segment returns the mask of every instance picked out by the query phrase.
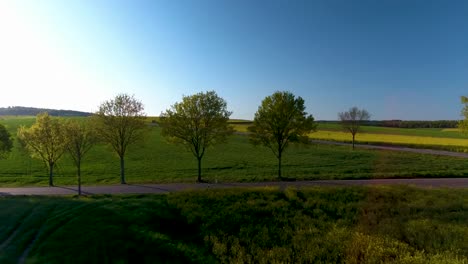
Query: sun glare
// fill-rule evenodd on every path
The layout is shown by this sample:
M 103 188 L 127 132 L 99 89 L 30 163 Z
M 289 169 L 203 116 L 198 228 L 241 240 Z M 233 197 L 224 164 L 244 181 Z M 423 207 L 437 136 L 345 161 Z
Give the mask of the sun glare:
M 41 18 L 38 13 L 30 13 L 14 4 L 16 2 L 0 1 L 0 30 L 2 37 L 0 44 L 0 86 L 2 91 L 11 91 L 3 94 L 0 100 L 0 106 L 18 105 L 39 106 L 55 105 L 57 107 L 70 107 L 93 110 L 86 106 L 92 98 L 87 97 L 86 100 L 80 100 L 81 96 L 85 97 L 88 90 L 94 94 L 99 91 L 98 85 L 81 71 L 61 50 L 48 31 L 48 27 L 40 24 Z

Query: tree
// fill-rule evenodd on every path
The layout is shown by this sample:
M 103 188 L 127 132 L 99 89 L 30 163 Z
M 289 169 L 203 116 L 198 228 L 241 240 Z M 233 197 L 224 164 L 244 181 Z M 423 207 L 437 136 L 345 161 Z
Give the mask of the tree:
M 160 123 L 162 130 L 162 134 L 171 142 L 182 144 L 188 148 L 197 159 L 198 163 L 198 176 L 197 181 L 202 183 L 201 172 L 201 162 L 207 148 L 213 145 L 227 141 L 227 137 L 233 133 L 233 129 L 228 124 L 229 117 L 232 113 L 227 110 L 227 103 L 213 91 L 202 92 L 189 96 L 183 96 L 182 102 L 176 103 L 163 113 L 161 114 Z
M 2 159 L 6 158 L 9 153 L 10 153 L 13 146 L 13 142 L 11 138 L 11 135 L 7 130 L 4 125 L 0 124 L 0 159 Z
M 146 131 L 147 126 L 145 121 L 146 117 L 144 113 L 144 108 L 143 104 L 132 96 L 125 94 L 119 94 L 113 99 L 106 101 L 100 105 L 98 110 L 93 117 L 94 121 L 94 125 L 97 134 L 101 140 L 109 144 L 118 155 L 120 159 L 120 168 L 121 184 L 126 184 L 125 175 L 125 164 L 124 157 L 129 146 L 143 139 Z
M 65 126 L 63 122 L 56 118 L 52 118 L 45 112 L 37 115 L 35 123 L 29 128 L 21 126 L 18 131 L 18 137 L 33 158 L 39 159 L 43 161 L 48 169 L 49 173 L 49 186 L 53 186 L 53 170 L 57 162 L 62 156 L 66 149 L 68 142 L 65 132 Z
M 355 145 L 355 135 L 359 132 L 360 128 L 360 127 L 364 121 L 368 121 L 370 118 L 370 114 L 364 109 L 358 109 L 357 107 L 353 107 L 348 110 L 349 111 L 344 112 L 340 112 L 338 115 L 341 123 L 344 130 L 351 133 L 352 135 L 352 148 L 354 151 Z
M 464 106 L 464 107 L 461 112 L 461 116 L 462 115 L 464 119 L 459 122 L 458 125 L 458 126 L 464 133 L 468 133 L 468 97 L 462 96 L 461 97 L 461 102 Z
M 254 145 L 262 145 L 270 148 L 278 160 L 278 178 L 282 180 L 281 171 L 281 162 L 284 151 L 290 143 L 296 142 L 305 144 L 309 143 L 308 134 L 316 130 L 316 125 L 312 115 L 308 115 L 305 111 L 304 100 L 300 97 L 296 97 L 290 92 L 283 91 L 283 92 L 278 91 L 264 99 L 255 114 L 253 125 L 248 128 L 250 140 Z
M 95 144 L 97 140 L 94 132 L 90 126 L 89 122 L 79 122 L 75 120 L 70 120 L 66 125 L 66 135 L 69 141 L 67 146 L 67 150 L 69 154 L 72 158 L 75 165 L 77 169 L 78 187 L 78 195 L 81 195 L 81 164 L 84 157 L 88 152 Z

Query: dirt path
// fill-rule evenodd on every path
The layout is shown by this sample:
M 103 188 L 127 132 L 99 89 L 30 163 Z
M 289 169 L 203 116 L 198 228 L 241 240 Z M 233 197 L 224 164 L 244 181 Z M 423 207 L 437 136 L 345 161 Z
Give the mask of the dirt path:
M 136 194 L 155 193 L 160 194 L 188 190 L 218 189 L 223 188 L 250 187 L 264 187 L 269 186 L 282 188 L 290 187 L 294 187 L 298 188 L 312 186 L 363 186 L 386 185 L 409 185 L 426 188 L 438 188 L 442 187 L 453 188 L 468 188 L 468 178 L 441 178 L 429 179 L 386 179 L 364 180 L 328 180 L 308 181 L 286 182 L 269 182 L 247 183 L 221 183 L 213 184 L 209 183 L 195 184 L 185 183 L 163 184 L 138 184 L 116 185 L 92 186 L 86 186 L 82 188 L 84 194 L 90 195 L 95 194 Z M 73 195 L 77 193 L 77 186 L 70 186 L 62 187 L 58 186 L 56 187 L 35 187 L 13 188 L 0 188 L 0 196 L 21 195 Z
M 456 152 L 447 151 L 430 149 L 426 149 L 414 148 L 399 146 L 381 146 L 377 145 L 359 144 L 355 144 L 355 147 L 359 148 L 374 149 L 384 150 L 397 151 L 410 152 L 415 153 L 435 155 L 449 156 L 463 158 L 468 158 L 468 153 Z M 351 143 L 346 143 L 333 141 L 319 140 L 311 140 L 312 143 L 334 145 L 351 146 Z

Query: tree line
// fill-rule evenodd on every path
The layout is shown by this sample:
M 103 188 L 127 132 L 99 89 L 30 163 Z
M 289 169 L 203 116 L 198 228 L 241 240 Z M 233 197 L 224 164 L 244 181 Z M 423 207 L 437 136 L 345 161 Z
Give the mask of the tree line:
M 49 177 L 49 185 L 53 186 L 53 173 L 56 165 L 63 155 L 69 154 L 75 164 L 78 183 L 78 193 L 81 194 L 81 164 L 89 150 L 98 143 L 108 144 L 120 159 L 120 183 L 126 185 L 125 170 L 125 156 L 130 145 L 145 139 L 149 128 L 147 124 L 143 104 L 133 96 L 120 94 L 114 98 L 101 104 L 98 111 L 91 116 L 80 120 L 71 119 L 66 120 L 51 116 L 46 112 L 38 114 L 35 123 L 30 127 L 21 126 L 16 133 L 20 145 L 30 153 L 31 157 L 41 160 L 47 166 Z M 181 101 L 174 104 L 161 114 L 159 121 L 162 136 L 172 143 L 183 145 L 197 160 L 198 168 L 197 181 L 202 183 L 202 160 L 208 148 L 217 144 L 224 143 L 234 131 L 228 122 L 232 112 L 228 111 L 226 101 L 213 91 L 209 91 L 183 97 Z M 278 178 L 283 179 L 281 172 L 281 163 L 284 152 L 291 143 L 309 144 L 308 135 L 316 130 L 317 124 L 312 115 L 306 112 L 304 99 L 286 91 L 278 91 L 262 100 L 252 123 L 248 128 L 248 138 L 253 145 L 261 145 L 271 150 L 278 160 Z M 351 134 L 354 150 L 354 140 L 362 125 L 370 120 L 370 114 L 364 109 L 351 107 L 348 111 L 337 113 L 343 129 Z M 6 158 L 13 146 L 11 136 L 2 124 L 0 126 L 0 158 Z M 464 108 L 462 112 L 465 119 L 458 124 L 464 131 L 468 131 L 468 98 L 462 97 Z
M 417 121 L 395 120 L 387 120 L 377 121 L 371 120 L 373 121 L 367 121 L 364 125 L 375 126 L 387 127 L 402 128 L 457 128 L 460 121 L 454 120 L 442 120 L 428 121 L 422 120 L 424 121 Z
M 29 107 L 15 106 L 11 106 L 9 107 L 0 107 L 0 116 L 6 115 L 9 116 L 18 116 L 16 115 L 25 116 L 23 115 L 30 116 L 34 116 L 39 114 L 45 112 L 52 116 L 90 116 L 93 114 L 92 113 L 70 110 L 61 110 L 53 109 L 39 108 Z

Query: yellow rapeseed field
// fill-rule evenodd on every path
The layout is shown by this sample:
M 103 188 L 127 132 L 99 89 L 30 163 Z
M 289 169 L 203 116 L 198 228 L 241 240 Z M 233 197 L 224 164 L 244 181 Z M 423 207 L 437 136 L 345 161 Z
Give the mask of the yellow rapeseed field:
M 458 138 L 431 137 L 427 136 L 396 135 L 394 134 L 370 133 L 358 133 L 356 136 L 356 142 L 361 143 L 365 143 L 405 145 L 431 146 L 452 147 L 468 148 L 468 139 Z M 318 131 L 312 133 L 308 136 L 312 139 L 326 140 L 344 142 L 351 142 L 352 138 L 350 133 L 341 132 L 341 131 L 318 130 Z M 233 125 L 235 130 L 239 132 L 247 132 L 247 125 L 237 125 Z M 456 131 L 456 129 L 450 129 L 450 131 Z
M 356 141 L 366 143 L 383 143 L 398 144 L 405 145 L 405 144 L 412 145 L 430 145 L 447 146 L 468 147 L 468 139 L 447 138 L 437 137 L 417 136 L 399 135 L 383 134 L 361 133 L 356 134 Z M 338 131 L 318 131 L 308 135 L 313 139 L 329 140 L 338 141 L 351 141 L 352 139 L 351 135 L 352 134 Z

